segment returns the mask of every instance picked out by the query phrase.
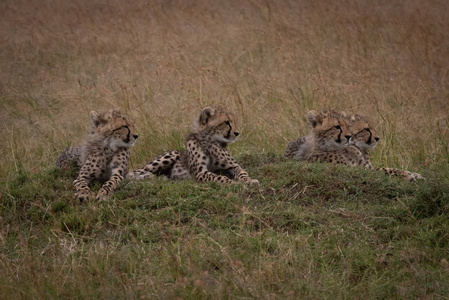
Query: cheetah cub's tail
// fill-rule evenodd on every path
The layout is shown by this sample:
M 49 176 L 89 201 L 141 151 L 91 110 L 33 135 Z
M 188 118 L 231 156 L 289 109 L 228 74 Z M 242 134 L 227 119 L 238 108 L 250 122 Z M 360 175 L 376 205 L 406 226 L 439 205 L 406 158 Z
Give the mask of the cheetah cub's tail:
M 56 164 L 56 166 L 62 169 L 69 169 L 73 164 L 74 163 L 78 166 L 80 166 L 81 152 L 81 147 L 79 146 L 77 147 L 69 147 L 64 150 L 57 159 Z

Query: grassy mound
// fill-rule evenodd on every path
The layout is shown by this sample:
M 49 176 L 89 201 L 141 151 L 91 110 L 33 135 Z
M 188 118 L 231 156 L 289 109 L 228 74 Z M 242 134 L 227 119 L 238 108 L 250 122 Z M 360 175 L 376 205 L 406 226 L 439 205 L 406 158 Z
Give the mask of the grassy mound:
M 281 298 L 314 297 L 396 298 L 422 297 L 429 295 L 447 295 L 449 291 L 449 266 L 447 262 L 449 245 L 449 182 L 440 173 L 426 174 L 427 181 L 411 183 L 366 170 L 326 164 L 306 164 L 283 160 L 273 155 L 245 155 L 239 159 L 253 177 L 262 181 L 260 186 L 223 186 L 212 183 L 202 184 L 189 180 L 176 182 L 161 178 L 141 182 L 125 181 L 111 199 L 101 202 L 80 203 L 73 198 L 72 174 L 53 169 L 39 174 L 22 173 L 2 187 L 1 227 L 2 231 L 0 290 L 5 298 L 64 298 L 69 297 L 92 298 L 175 298 L 192 299 L 248 297 L 253 298 L 277 297 Z

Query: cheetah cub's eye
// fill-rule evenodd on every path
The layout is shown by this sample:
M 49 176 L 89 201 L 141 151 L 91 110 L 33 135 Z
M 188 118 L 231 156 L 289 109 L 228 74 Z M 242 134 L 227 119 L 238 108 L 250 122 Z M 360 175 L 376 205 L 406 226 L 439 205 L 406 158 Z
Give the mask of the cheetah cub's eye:
M 124 128 L 128 130 L 129 131 L 130 131 L 129 127 L 127 125 L 123 125 L 125 126 L 122 126 L 113 130 L 114 132 L 120 130 Z
M 339 130 L 341 129 L 341 126 L 337 125 L 338 126 L 335 126 L 333 127 Z
M 225 124 L 229 126 L 230 126 L 230 122 L 229 121 L 225 121 Z

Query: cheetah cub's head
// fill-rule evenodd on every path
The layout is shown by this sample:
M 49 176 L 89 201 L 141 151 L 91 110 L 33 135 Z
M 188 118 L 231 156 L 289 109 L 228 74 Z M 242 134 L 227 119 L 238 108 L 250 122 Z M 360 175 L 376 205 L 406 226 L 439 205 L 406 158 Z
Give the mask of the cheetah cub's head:
M 200 134 L 208 139 L 212 141 L 216 141 L 224 143 L 233 143 L 236 139 L 239 133 L 236 129 L 236 124 L 235 119 L 233 114 L 229 112 L 224 110 L 221 107 L 216 106 L 212 107 L 207 107 L 203 109 L 197 121 L 195 121 L 192 127 L 192 132 Z
M 135 129 L 133 121 L 119 111 L 117 110 L 110 110 L 102 113 L 98 113 L 95 111 L 91 111 L 90 114 L 92 122 L 91 135 L 91 139 L 102 141 L 104 147 L 109 147 L 115 151 L 120 148 L 131 148 L 135 143 L 138 135 Z
M 377 144 L 380 139 L 371 123 L 365 118 L 359 115 L 352 115 L 350 118 L 351 126 L 351 130 L 352 136 L 350 140 L 350 144 L 354 145 L 363 151 L 373 149 Z
M 322 150 L 331 151 L 337 150 L 348 146 L 351 134 L 348 121 L 344 113 L 338 113 L 334 111 L 327 111 L 317 112 L 313 110 L 307 113 L 308 120 L 312 128 L 312 132 L 317 146 Z

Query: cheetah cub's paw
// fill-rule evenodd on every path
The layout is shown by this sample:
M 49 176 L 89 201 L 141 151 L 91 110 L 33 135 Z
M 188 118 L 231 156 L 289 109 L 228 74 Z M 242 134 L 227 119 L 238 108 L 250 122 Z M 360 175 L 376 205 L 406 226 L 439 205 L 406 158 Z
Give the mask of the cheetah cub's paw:
M 251 179 L 248 183 L 248 184 L 253 185 L 258 185 L 261 183 L 256 179 Z
M 412 181 L 424 180 L 425 179 L 422 175 L 418 173 L 414 173 L 410 172 L 409 176 L 409 180 Z
M 90 190 L 82 190 L 75 194 L 75 197 L 80 200 L 80 202 L 86 201 L 94 198 L 94 196 Z
M 106 199 L 113 193 L 108 190 L 103 188 L 101 188 L 98 193 L 96 197 L 96 200 L 101 201 L 105 200 Z

